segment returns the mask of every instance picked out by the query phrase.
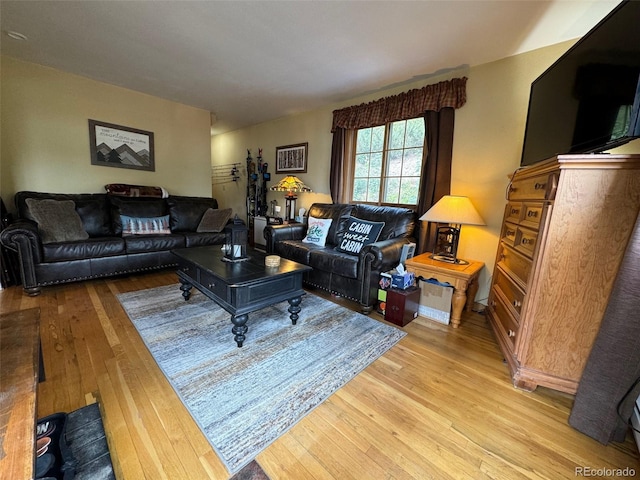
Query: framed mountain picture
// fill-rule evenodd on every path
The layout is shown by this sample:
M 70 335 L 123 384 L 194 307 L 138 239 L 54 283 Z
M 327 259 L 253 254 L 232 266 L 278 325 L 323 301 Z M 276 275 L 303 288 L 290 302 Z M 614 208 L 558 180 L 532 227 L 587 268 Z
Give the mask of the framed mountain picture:
M 91 164 L 95 165 L 142 170 L 155 171 L 154 148 L 154 134 L 151 132 L 89 119 L 89 127 L 91 158 Z

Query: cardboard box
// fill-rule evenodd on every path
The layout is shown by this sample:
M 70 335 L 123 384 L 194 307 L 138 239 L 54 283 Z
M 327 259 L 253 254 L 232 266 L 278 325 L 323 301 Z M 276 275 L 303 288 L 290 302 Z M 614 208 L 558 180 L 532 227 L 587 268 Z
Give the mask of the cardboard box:
M 443 283 L 439 282 L 435 279 L 430 279 L 419 282 L 421 291 L 418 313 L 419 315 L 446 325 L 450 324 L 451 303 L 453 292 L 453 286 L 448 283 Z
M 402 275 L 395 273 L 392 274 L 392 282 L 391 284 L 392 288 L 402 289 L 402 290 L 406 289 L 410 287 L 414 284 L 415 276 L 413 272 L 407 272 Z

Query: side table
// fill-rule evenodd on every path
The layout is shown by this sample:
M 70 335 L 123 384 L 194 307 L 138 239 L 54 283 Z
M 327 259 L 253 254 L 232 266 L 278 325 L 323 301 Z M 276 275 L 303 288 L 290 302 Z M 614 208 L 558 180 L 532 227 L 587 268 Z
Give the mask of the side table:
M 466 259 L 467 264 L 454 264 L 440 261 L 430 258 L 431 253 L 425 253 L 406 260 L 406 269 L 415 274 L 416 278 L 420 276 L 426 279 L 435 278 L 441 282 L 447 282 L 454 286 L 452 301 L 451 323 L 454 329 L 460 326 L 462 310 L 466 306 L 467 311 L 471 310 L 478 288 L 478 282 L 477 280 L 479 273 L 484 266 L 483 262 Z

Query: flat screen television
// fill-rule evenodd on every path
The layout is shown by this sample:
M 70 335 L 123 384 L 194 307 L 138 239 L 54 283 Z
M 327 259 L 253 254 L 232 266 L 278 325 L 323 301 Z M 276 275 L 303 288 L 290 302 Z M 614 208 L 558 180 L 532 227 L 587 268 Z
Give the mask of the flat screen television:
M 550 158 L 558 154 L 602 152 L 640 137 L 640 1 L 623 1 L 606 17 L 532 83 L 521 162 L 523 166 Z

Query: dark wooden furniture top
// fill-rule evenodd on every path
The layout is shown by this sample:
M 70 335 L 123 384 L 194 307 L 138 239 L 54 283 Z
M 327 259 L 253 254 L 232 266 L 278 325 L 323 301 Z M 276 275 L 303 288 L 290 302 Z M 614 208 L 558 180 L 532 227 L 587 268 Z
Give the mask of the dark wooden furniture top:
M 34 475 L 35 449 L 36 395 L 38 379 L 39 345 L 39 322 L 40 312 L 39 307 L 0 315 L 0 448 L 4 456 L 0 458 L 0 479 L 31 479 Z

